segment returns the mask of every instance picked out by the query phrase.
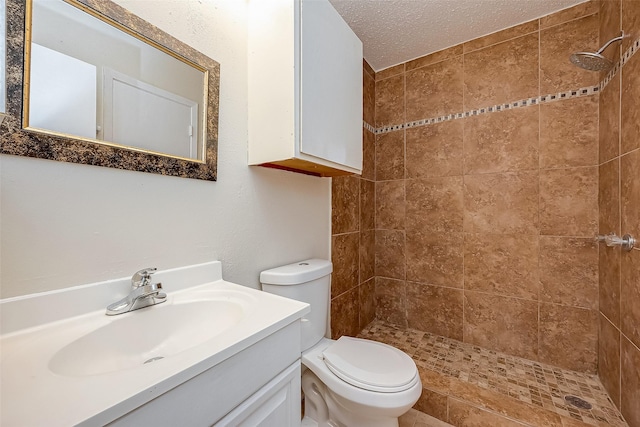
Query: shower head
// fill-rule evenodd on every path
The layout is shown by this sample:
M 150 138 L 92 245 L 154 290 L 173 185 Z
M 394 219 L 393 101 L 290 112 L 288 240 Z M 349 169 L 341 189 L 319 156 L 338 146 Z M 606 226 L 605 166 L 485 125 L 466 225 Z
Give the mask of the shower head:
M 619 36 L 610 40 L 596 52 L 578 52 L 571 55 L 570 60 L 573 64 L 581 68 L 592 71 L 606 71 L 613 67 L 613 62 L 602 55 L 602 52 L 613 43 L 623 40 L 624 32 Z
M 593 71 L 606 71 L 610 69 L 613 65 L 612 61 L 611 61 L 602 55 L 597 53 L 587 52 L 578 52 L 570 55 L 570 61 L 575 65 L 586 70 Z

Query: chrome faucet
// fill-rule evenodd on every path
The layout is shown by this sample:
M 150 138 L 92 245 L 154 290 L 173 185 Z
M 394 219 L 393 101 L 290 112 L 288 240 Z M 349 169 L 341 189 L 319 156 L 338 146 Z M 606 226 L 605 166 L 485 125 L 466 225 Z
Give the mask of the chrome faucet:
M 146 268 L 135 273 L 131 279 L 132 290 L 126 297 L 108 306 L 106 310 L 106 315 L 117 315 L 164 302 L 167 296 L 165 293 L 161 292 L 162 288 L 162 283 L 151 284 L 151 276 L 158 270 L 155 268 Z

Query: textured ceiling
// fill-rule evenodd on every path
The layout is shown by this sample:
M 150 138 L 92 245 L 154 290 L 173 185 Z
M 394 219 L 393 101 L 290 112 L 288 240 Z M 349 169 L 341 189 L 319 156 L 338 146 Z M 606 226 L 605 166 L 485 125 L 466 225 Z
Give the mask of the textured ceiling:
M 528 21 L 585 1 L 583 0 L 329 0 L 362 41 L 364 46 L 364 56 L 373 69 L 378 71 L 403 62 Z

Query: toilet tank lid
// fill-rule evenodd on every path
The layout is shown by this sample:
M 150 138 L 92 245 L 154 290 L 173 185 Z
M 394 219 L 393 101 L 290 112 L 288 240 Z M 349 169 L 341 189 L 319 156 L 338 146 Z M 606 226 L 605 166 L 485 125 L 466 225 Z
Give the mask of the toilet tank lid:
M 332 264 L 330 261 L 321 259 L 310 259 L 301 261 L 261 272 L 260 277 L 260 282 L 264 284 L 279 285 L 293 285 L 305 283 L 331 274 L 332 270 Z

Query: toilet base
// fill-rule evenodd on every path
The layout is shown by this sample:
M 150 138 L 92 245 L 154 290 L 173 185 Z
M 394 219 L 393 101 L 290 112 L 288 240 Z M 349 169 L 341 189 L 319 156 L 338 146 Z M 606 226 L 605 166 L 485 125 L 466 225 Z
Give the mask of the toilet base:
M 401 414 L 391 413 L 373 408 L 364 408 L 346 400 L 329 390 L 312 371 L 307 369 L 302 376 L 302 386 L 305 397 L 305 416 L 300 426 L 309 427 L 398 427 L 398 418 Z

